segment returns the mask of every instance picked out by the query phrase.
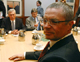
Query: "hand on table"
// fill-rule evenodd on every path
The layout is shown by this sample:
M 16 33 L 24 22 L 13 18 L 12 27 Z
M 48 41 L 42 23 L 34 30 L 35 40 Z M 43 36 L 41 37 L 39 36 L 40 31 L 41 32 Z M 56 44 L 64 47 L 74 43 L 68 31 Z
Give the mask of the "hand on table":
M 19 31 L 18 30 L 14 30 L 10 33 L 12 34 L 16 34 L 14 35 L 19 34 Z
M 25 59 L 24 54 L 17 54 L 19 55 L 15 55 L 9 58 L 9 60 L 14 60 L 14 62 L 18 61 L 23 60 Z

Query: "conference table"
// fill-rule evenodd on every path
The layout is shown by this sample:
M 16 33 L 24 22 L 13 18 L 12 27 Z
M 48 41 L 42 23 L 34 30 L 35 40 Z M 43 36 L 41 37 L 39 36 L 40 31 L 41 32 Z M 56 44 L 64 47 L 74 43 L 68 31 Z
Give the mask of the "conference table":
M 27 51 L 27 52 L 32 51 L 34 51 L 34 47 L 37 45 L 32 45 L 32 35 L 33 37 L 32 31 L 27 31 L 23 34 L 25 34 L 25 41 L 20 41 L 18 40 L 18 36 L 14 36 L 11 34 L 6 35 L 5 41 L 4 44 L 0 45 L 0 62 L 13 62 L 13 60 L 9 60 L 8 58 L 14 55 L 18 54 L 22 54 Z M 21 62 L 36 62 L 36 60 L 24 60 L 22 61 L 18 61 Z M 47 42 L 40 41 L 41 44 L 45 46 Z
M 14 36 L 11 34 L 6 35 L 5 41 L 4 44 L 0 45 L 0 62 L 13 62 L 13 60 L 9 60 L 8 58 L 14 55 L 19 54 L 23 54 L 25 52 L 34 51 L 34 47 L 37 45 L 32 45 L 32 34 L 33 36 L 32 31 L 26 31 L 25 34 L 25 41 L 20 41 L 18 40 L 18 36 Z M 80 51 L 80 41 L 79 43 L 80 38 L 80 34 L 76 35 L 74 35 L 75 38 L 77 42 L 79 49 Z M 23 60 L 21 61 L 16 61 L 19 62 L 37 62 L 37 60 Z M 43 42 L 45 41 L 40 41 L 40 42 L 44 47 L 48 41 Z M 41 32 L 42 34 L 42 31 L 38 31 Z

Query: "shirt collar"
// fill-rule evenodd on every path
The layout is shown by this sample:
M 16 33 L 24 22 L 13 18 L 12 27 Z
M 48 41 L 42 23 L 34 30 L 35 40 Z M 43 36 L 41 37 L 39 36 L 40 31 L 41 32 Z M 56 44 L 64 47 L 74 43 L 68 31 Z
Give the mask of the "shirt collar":
M 16 21 L 14 20 L 13 20 L 14 22 Z M 12 23 L 12 20 L 11 21 Z
M 40 8 L 42 6 L 39 6 L 36 8 Z
M 32 17 L 33 19 L 34 21 L 34 17 Z M 37 18 L 37 17 L 36 16 L 36 18 Z
M 50 41 L 50 48 L 56 43 L 62 39 L 63 39 L 71 35 L 73 33 L 70 33 L 66 35 L 60 39 L 56 41 Z

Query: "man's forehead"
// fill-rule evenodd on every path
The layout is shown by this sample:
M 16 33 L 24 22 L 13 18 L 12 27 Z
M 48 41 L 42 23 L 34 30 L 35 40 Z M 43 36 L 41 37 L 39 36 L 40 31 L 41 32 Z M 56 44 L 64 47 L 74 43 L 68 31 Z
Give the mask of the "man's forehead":
M 32 12 L 32 14 L 37 14 L 37 12 Z
M 58 15 L 62 15 L 62 11 L 63 12 L 61 8 L 57 9 L 59 8 L 47 8 L 45 12 L 44 17 L 47 16 L 51 16 Z
M 8 14 L 15 14 L 15 11 L 12 11 Z
M 48 12 L 58 11 L 62 11 L 64 9 L 60 8 L 47 8 L 45 12 L 45 13 Z
M 14 13 L 8 13 L 11 14 L 16 14 Z

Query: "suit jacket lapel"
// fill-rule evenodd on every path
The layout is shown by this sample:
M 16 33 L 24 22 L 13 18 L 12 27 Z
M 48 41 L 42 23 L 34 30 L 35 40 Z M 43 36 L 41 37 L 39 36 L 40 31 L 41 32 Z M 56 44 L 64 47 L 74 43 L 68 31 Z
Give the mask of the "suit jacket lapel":
M 12 28 L 10 18 L 8 16 L 8 28 L 9 26 L 11 30 Z
M 32 15 L 30 18 L 31 21 L 34 21 Z

